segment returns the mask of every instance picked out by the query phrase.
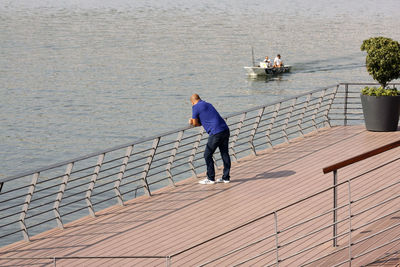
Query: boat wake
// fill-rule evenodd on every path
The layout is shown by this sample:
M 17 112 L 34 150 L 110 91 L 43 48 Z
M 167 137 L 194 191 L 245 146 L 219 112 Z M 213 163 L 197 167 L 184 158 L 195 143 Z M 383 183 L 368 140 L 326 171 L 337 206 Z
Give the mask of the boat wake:
M 303 62 L 298 62 L 293 64 L 293 72 L 300 73 L 311 73 L 329 71 L 337 71 L 354 69 L 361 68 L 365 67 L 365 63 L 360 63 L 359 54 L 355 55 L 351 55 L 346 57 L 339 57 L 323 59 L 317 59 L 309 61 Z
M 365 67 L 365 64 L 350 63 L 348 64 L 334 64 L 323 66 L 319 66 L 311 67 L 311 69 L 309 64 L 294 64 L 292 70 L 296 73 L 311 73 L 327 71 L 345 70 L 350 69 L 356 69 L 360 68 Z

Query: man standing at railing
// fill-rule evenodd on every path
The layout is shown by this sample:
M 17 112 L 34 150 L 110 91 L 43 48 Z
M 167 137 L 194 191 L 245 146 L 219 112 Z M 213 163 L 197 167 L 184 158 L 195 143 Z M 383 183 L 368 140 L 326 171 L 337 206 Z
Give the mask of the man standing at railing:
M 230 172 L 231 162 L 228 148 L 230 132 L 228 127 L 225 121 L 211 104 L 201 100 L 198 94 L 193 94 L 190 99 L 192 104 L 192 117 L 189 121 L 189 124 L 195 126 L 203 126 L 205 130 L 209 135 L 208 141 L 205 149 L 204 156 L 207 167 L 207 178 L 198 182 L 201 184 L 213 184 L 216 182 L 223 183 L 230 183 Z M 213 155 L 217 147 L 219 148 L 223 162 L 224 169 L 222 178 L 215 181 L 215 173 Z

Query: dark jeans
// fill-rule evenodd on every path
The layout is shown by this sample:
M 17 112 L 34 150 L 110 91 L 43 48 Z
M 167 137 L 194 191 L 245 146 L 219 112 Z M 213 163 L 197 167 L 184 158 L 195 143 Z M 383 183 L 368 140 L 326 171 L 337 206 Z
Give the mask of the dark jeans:
M 217 134 L 209 136 L 204 155 L 207 167 L 207 176 L 209 180 L 215 180 L 215 173 L 213 155 L 217 147 L 219 148 L 224 167 L 222 179 L 226 180 L 230 180 L 230 174 L 229 176 L 231 166 L 231 162 L 229 154 L 229 148 L 228 150 L 230 131 L 226 130 Z

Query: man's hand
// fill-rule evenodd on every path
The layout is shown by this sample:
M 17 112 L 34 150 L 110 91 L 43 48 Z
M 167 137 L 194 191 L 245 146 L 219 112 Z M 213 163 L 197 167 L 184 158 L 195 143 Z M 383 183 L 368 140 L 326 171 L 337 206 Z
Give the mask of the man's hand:
M 201 124 L 199 120 L 198 119 L 194 119 L 193 118 L 189 119 L 189 124 L 195 127 L 200 126 L 201 126 Z

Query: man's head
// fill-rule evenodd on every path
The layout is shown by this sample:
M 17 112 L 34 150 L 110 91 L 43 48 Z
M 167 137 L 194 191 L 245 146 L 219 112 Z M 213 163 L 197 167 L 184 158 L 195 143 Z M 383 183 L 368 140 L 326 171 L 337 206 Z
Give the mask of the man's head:
M 268 56 L 266 56 L 265 59 L 268 60 Z
M 201 99 L 199 95 L 197 94 L 193 94 L 190 98 L 190 100 L 192 104 L 193 105 L 197 104 Z
M 281 58 L 280 54 L 278 54 L 277 57 L 280 58 Z

